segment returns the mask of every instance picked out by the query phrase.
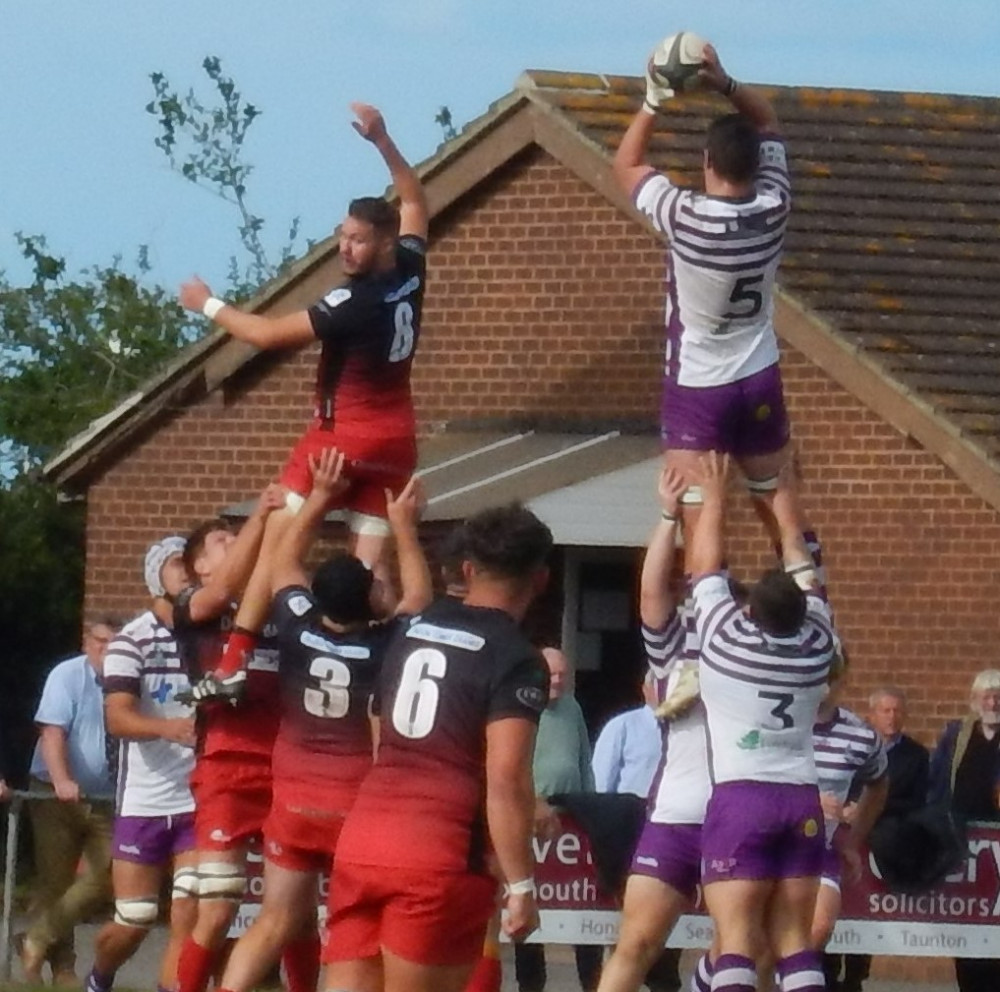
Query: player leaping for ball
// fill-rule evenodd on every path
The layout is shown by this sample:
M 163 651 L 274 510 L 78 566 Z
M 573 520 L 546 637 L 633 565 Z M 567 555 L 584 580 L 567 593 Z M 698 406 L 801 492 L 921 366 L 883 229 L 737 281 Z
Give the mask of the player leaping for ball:
M 334 446 L 346 456 L 349 487 L 340 499 L 352 537 L 352 553 L 375 568 L 390 530 L 386 519 L 385 489 L 399 493 L 416 467 L 415 419 L 410 388 L 410 369 L 419 338 L 426 273 L 425 256 L 429 212 L 420 179 L 390 138 L 378 109 L 356 102 L 354 129 L 377 148 L 387 166 L 399 198 L 399 211 L 382 198 L 366 197 L 352 201 L 339 233 L 339 257 L 346 281 L 308 309 L 278 317 L 247 313 L 214 297 L 209 287 L 197 277 L 181 286 L 180 301 L 185 308 L 203 313 L 235 337 L 264 350 L 298 346 L 320 339 L 321 349 L 317 379 L 315 419 L 286 462 L 280 481 L 290 490 L 287 506 L 269 519 L 258 563 L 243 596 L 227 648 L 217 673 L 196 687 L 199 700 L 239 695 L 244 679 L 244 661 L 264 623 L 271 598 L 270 562 L 281 534 L 310 490 L 309 455 Z
M 769 502 L 781 467 L 788 459 L 790 436 L 778 364 L 779 354 L 773 323 L 773 293 L 791 201 L 785 147 L 778 133 L 778 118 L 769 100 L 756 88 L 736 81 L 725 72 L 713 47 L 684 32 L 661 44 L 650 60 L 645 101 L 624 136 L 613 160 L 618 182 L 656 229 L 669 238 L 669 284 L 666 309 L 665 377 L 661 409 L 661 433 L 668 465 L 680 471 L 690 485 L 684 497 L 685 524 L 689 525 L 702 496 L 693 482 L 700 454 L 710 450 L 729 452 L 739 464 L 751 494 Z M 666 115 L 675 92 L 664 78 L 679 80 L 685 69 L 696 74 L 702 86 L 726 97 L 737 111 L 715 119 L 708 128 L 703 159 L 704 192 L 679 188 L 647 162 L 647 148 L 661 113 Z

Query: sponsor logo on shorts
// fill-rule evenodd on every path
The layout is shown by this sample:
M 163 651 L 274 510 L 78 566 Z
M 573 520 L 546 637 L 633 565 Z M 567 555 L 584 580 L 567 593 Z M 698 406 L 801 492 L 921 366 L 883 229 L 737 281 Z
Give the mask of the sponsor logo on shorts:
M 644 856 L 637 856 L 635 860 L 637 864 L 655 868 L 659 866 L 659 861 L 655 858 Z
M 281 844 L 270 839 L 267 843 L 267 849 L 268 853 L 277 856 L 281 856 L 283 852 L 283 848 Z
M 726 859 L 710 859 L 707 863 L 707 868 L 713 872 L 719 874 L 729 874 L 736 865 L 736 859 L 730 858 Z
M 233 839 L 231 835 L 225 831 L 219 828 L 211 830 L 210 836 L 210 840 L 216 843 L 228 843 Z
M 769 404 L 764 403 L 757 407 L 754 412 L 754 416 L 757 421 L 760 422 L 767 420 L 771 415 L 772 411 Z
M 135 855 L 133 856 L 138 856 L 142 854 L 141 848 L 137 845 L 120 845 L 118 849 L 121 853 Z
M 810 838 L 817 836 L 819 829 L 817 821 L 813 818 L 808 818 L 803 825 L 803 833 L 805 837 Z

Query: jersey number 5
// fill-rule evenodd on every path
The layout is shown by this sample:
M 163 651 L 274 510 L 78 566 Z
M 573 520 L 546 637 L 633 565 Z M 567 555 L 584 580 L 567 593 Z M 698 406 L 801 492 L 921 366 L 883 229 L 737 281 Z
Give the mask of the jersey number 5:
M 319 680 L 319 688 L 305 688 L 303 696 L 303 706 L 307 713 L 322 718 L 340 718 L 347 715 L 350 704 L 349 688 L 351 679 L 351 671 L 345 663 L 331 657 L 321 656 L 315 658 L 310 665 L 309 674 Z
M 394 363 L 406 360 L 413 352 L 415 333 L 413 322 L 414 313 L 412 305 L 405 300 L 398 303 L 394 312 L 394 321 L 395 331 L 389 354 L 389 361 Z
M 440 692 L 438 682 L 444 676 L 447 666 L 446 656 L 439 650 L 431 648 L 419 648 L 406 659 L 392 711 L 392 722 L 395 729 L 403 736 L 412 739 L 419 739 L 427 736 L 433 729 L 438 707 Z

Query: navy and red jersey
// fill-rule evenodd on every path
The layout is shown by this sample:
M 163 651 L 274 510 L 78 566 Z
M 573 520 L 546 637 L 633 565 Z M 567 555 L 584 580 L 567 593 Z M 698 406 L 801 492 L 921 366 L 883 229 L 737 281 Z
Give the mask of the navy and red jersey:
M 198 755 L 238 754 L 269 759 L 278 727 L 279 715 L 274 703 L 278 688 L 278 653 L 274 638 L 274 624 L 268 620 L 247 667 L 248 675 L 246 696 L 237 707 L 222 703 L 200 708 L 198 712 Z M 192 585 L 183 590 L 174 601 L 174 634 L 183 665 L 192 683 L 218 667 L 236 612 L 235 603 L 220 616 L 200 621 L 193 621 L 190 610 L 191 599 L 200 586 Z
M 485 786 L 486 727 L 491 721 L 512 717 L 537 722 L 548 701 L 548 670 L 538 651 L 523 636 L 513 618 L 500 610 L 467 606 L 456 600 L 443 598 L 396 632 L 388 648 L 379 682 L 380 741 L 377 759 L 345 824 L 338 846 L 338 858 L 355 864 L 436 871 L 483 871 L 486 839 L 484 802 Z
M 410 367 L 418 344 L 426 277 L 425 240 L 408 234 L 397 241 L 395 265 L 391 270 L 351 277 L 343 286 L 334 289 L 308 310 L 314 332 L 322 343 L 316 387 L 316 417 L 320 423 L 341 433 L 361 437 L 401 437 L 415 434 L 415 421 L 410 386 Z
M 280 657 L 281 723 L 274 749 L 272 767 L 275 779 L 295 780 L 323 790 L 355 790 L 372 765 L 373 751 L 369 709 L 392 624 L 373 626 L 367 630 L 349 634 L 338 633 L 323 624 L 321 609 L 307 587 L 294 585 L 277 592 L 272 609 Z

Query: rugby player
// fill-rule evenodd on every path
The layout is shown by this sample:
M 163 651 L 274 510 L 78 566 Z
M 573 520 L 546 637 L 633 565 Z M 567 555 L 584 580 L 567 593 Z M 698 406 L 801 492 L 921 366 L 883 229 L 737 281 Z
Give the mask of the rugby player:
M 244 892 L 246 855 L 250 839 L 260 833 L 271 804 L 271 752 L 278 725 L 276 652 L 262 645 L 251 658 L 246 700 L 238 709 L 222 703 L 206 709 L 199 717 L 195 768 L 190 781 L 195 801 L 195 833 L 198 870 L 198 913 L 194 930 L 183 944 L 178 965 L 178 992 L 203 992 Z M 192 681 L 217 666 L 238 598 L 256 561 L 268 515 L 285 503 L 284 489 L 268 485 L 237 537 L 224 520 L 209 520 L 196 527 L 187 538 L 183 556 L 188 584 L 173 601 L 173 631 L 181 656 Z
M 485 930 L 495 905 L 496 882 L 486 865 L 489 844 L 507 888 L 503 929 L 516 940 L 538 927 L 532 843 L 534 804 L 532 755 L 538 719 L 548 700 L 548 668 L 517 626 L 547 582 L 552 536 L 548 528 L 524 507 L 516 504 L 481 512 L 466 522 L 462 539 L 466 593 L 463 603 L 448 597 L 436 601 L 390 643 L 379 684 L 380 738 L 378 757 L 341 832 L 331 886 L 326 988 L 345 992 L 460 992 L 482 952 Z
M 701 832 L 710 791 L 704 707 L 697 703 L 663 727 L 664 745 L 660 766 L 653 785 L 647 822 L 637 844 L 625 890 L 619 940 L 602 973 L 597 992 L 636 992 L 661 954 L 664 943 L 680 915 L 694 904 L 701 866 Z M 674 568 L 680 501 L 687 484 L 676 470 L 664 467 L 658 486 L 662 517 L 648 543 L 640 581 L 640 620 L 649 668 L 663 694 L 685 665 L 697 663 L 698 645 L 670 587 Z
M 271 616 L 277 628 L 281 693 L 281 722 L 273 753 L 273 795 L 271 811 L 264 825 L 264 895 L 259 917 L 235 946 L 224 971 L 220 992 L 249 992 L 266 975 L 289 940 L 314 945 L 311 976 L 303 976 L 300 987 L 315 989 L 319 975 L 319 941 L 315 910 L 319 878 L 329 872 L 343 821 L 373 760 L 373 738 L 369 707 L 385 645 L 395 625 L 373 622 L 383 616 L 384 602 L 370 571 L 355 556 L 339 552 L 320 565 L 310 586 L 302 563 L 313 536 L 341 486 L 344 457 L 330 449 L 311 459 L 312 491 L 275 551 L 272 580 L 275 598 Z M 414 478 L 397 498 L 387 495 L 387 510 L 393 533 L 401 578 L 401 597 L 394 610 L 399 618 L 421 611 L 432 599 L 432 579 L 416 533 L 421 503 L 419 483 Z M 297 967 L 304 967 L 308 958 L 304 946 L 294 956 Z
M 647 149 L 660 113 L 669 114 L 669 98 L 675 94 L 649 80 L 645 103 L 632 121 L 617 150 L 613 163 L 616 179 L 658 231 L 668 237 L 669 282 L 666 311 L 665 373 L 661 410 L 661 432 L 667 464 L 678 469 L 691 486 L 684 496 L 686 522 L 692 524 L 701 497 L 694 482 L 700 453 L 712 450 L 728 452 L 738 461 L 752 495 L 769 503 L 780 468 L 789 457 L 790 430 L 784 403 L 773 320 L 775 278 L 780 259 L 791 200 L 786 154 L 775 109 L 759 89 L 736 81 L 725 72 L 713 47 L 706 45 L 700 77 L 704 86 L 727 97 L 736 112 L 714 119 L 707 132 L 703 162 L 704 192 L 679 188 L 647 163 Z
M 314 420 L 286 463 L 279 480 L 289 491 L 287 508 L 270 518 L 258 568 L 240 603 L 233 632 L 215 676 L 199 688 L 199 699 L 240 692 L 245 676 L 245 660 L 265 620 L 270 599 L 270 559 L 281 532 L 310 491 L 309 455 L 334 446 L 345 455 L 348 485 L 337 501 L 346 513 L 354 554 L 377 570 L 388 531 L 385 502 L 386 488 L 399 493 L 416 467 L 415 419 L 410 387 L 410 370 L 419 339 L 426 274 L 425 254 L 429 211 L 420 179 L 395 146 L 376 107 L 354 103 L 355 129 L 378 150 L 387 166 L 399 198 L 398 210 L 382 198 L 368 197 L 352 201 L 339 233 L 339 257 L 346 281 L 309 308 L 276 318 L 248 313 L 214 298 L 207 284 L 195 278 L 181 286 L 180 303 L 190 310 L 202 312 L 233 336 L 262 349 L 293 347 L 321 341 Z
M 825 855 L 812 928 L 812 947 L 821 952 L 829 940 L 840 912 L 842 873 L 848 882 L 857 880 L 861 867 L 859 849 L 884 808 L 889 788 L 887 752 L 879 734 L 859 716 L 839 704 L 847 670 L 847 657 L 842 647 L 831 674 L 828 694 L 820 705 L 813 731 L 813 742 L 820 794 L 825 822 Z M 849 797 L 859 784 L 862 788 L 856 800 L 849 803 Z
M 690 550 L 696 629 L 700 646 L 701 698 L 706 709 L 712 789 L 702 833 L 702 881 L 705 904 L 715 923 L 717 948 L 710 988 L 730 992 L 749 992 L 756 987 L 755 959 L 768 947 L 774 952 L 780 989 L 819 992 L 825 987 L 820 954 L 812 947 L 811 932 L 823 855 L 822 817 L 811 734 L 837 647 L 827 603 L 814 589 L 814 565 L 802 538 L 803 525 L 790 464 L 782 470 L 773 503 L 786 568 L 769 571 L 750 589 L 745 611 L 735 599 L 721 570 L 724 557 L 723 527 L 728 456 L 712 452 L 702 458 L 701 487 L 705 501 L 692 537 Z
M 106 731 L 121 740 L 112 846 L 113 920 L 100 929 L 96 939 L 94 963 L 85 984 L 86 992 L 109 992 L 120 967 L 134 954 L 159 916 L 159 894 L 167 872 L 173 871 L 169 940 L 162 960 L 158 982 L 160 992 L 174 989 L 180 945 L 193 928 L 197 909 L 195 900 L 194 803 L 188 780 L 194 765 L 195 724 L 188 708 L 177 701 L 177 693 L 190 686 L 172 631 L 172 599 L 187 584 L 183 562 L 184 539 L 173 535 L 151 545 L 145 557 L 144 575 L 152 600 L 150 608 L 124 626 L 112 640 L 104 660 L 103 683 Z

